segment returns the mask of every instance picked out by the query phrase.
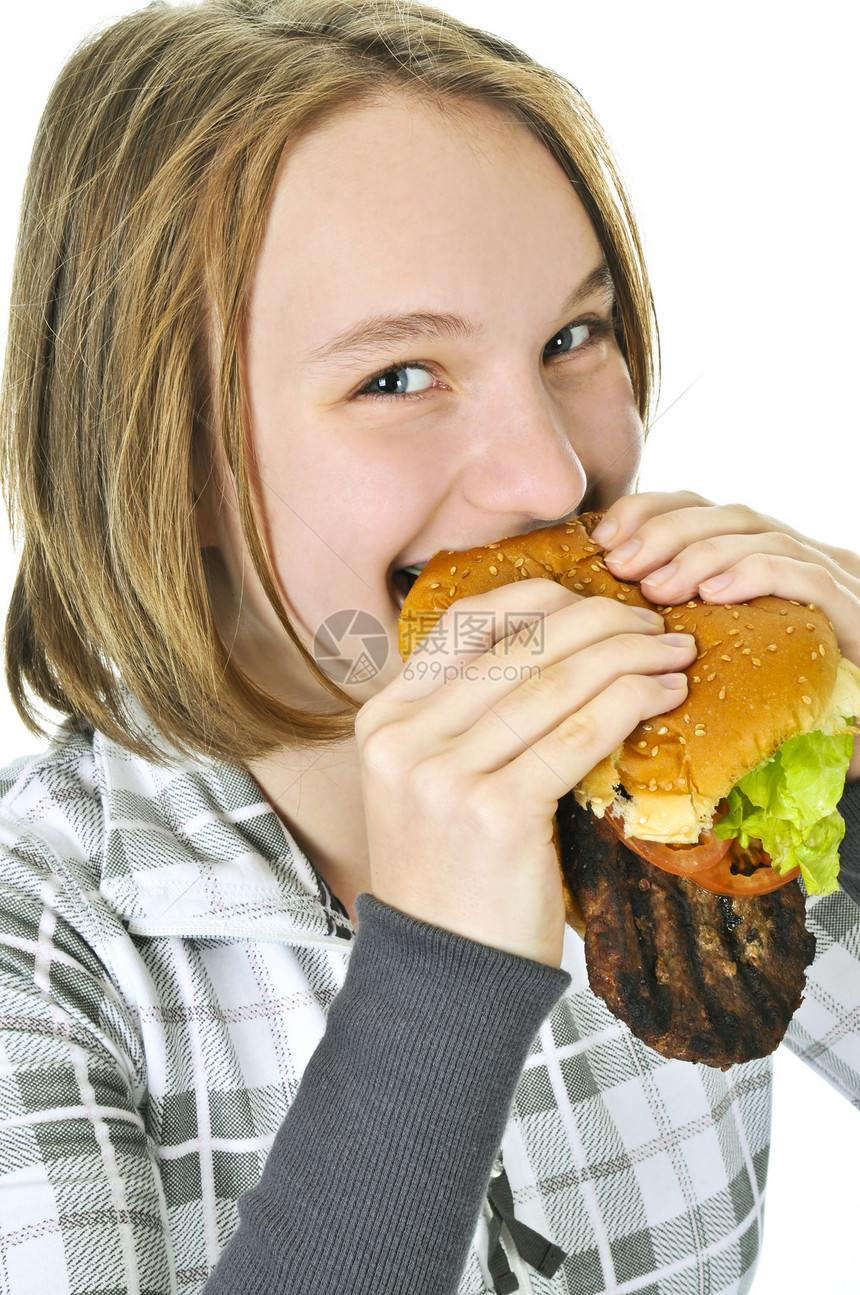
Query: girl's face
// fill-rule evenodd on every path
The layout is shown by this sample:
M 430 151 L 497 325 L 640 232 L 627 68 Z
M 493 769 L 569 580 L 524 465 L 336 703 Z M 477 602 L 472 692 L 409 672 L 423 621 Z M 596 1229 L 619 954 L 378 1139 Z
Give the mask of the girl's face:
M 259 502 L 286 609 L 308 646 L 327 617 L 346 608 L 370 613 L 391 645 L 383 668 L 351 691 L 362 702 L 400 672 L 396 624 L 403 596 L 394 573 L 444 548 L 466 549 L 604 505 L 631 489 L 638 471 L 641 431 L 629 377 L 611 326 L 611 288 L 592 226 L 563 171 L 527 129 L 488 107 L 447 114 L 394 94 L 376 104 L 352 108 L 297 144 L 282 168 L 252 289 L 245 356 Z M 239 590 L 244 611 L 235 640 L 238 659 L 261 683 L 294 703 L 332 709 L 333 700 L 310 681 L 255 580 L 229 496 L 212 523 L 225 566 L 220 612 L 227 641 L 233 640 Z M 342 650 L 357 656 L 355 639 Z

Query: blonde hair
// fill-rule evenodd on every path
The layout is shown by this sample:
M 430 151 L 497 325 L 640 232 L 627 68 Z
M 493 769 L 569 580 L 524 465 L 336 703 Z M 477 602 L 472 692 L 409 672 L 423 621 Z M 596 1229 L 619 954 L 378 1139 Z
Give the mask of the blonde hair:
M 381 87 L 407 90 L 439 104 L 474 101 L 495 106 L 525 122 L 566 171 L 583 202 L 607 258 L 617 296 L 617 327 L 640 413 L 647 425 L 657 371 L 656 324 L 640 239 L 610 148 L 589 108 L 573 86 L 514 47 L 431 8 L 400 0 L 205 0 L 191 7 L 154 3 L 86 42 L 63 68 L 41 120 L 24 197 L 2 401 L 3 469 L 13 527 L 24 547 L 7 623 L 7 683 L 25 724 L 41 732 L 37 701 L 90 723 L 134 752 L 158 756 L 126 700 L 134 697 L 163 736 L 183 751 L 246 761 L 286 744 L 329 743 L 351 735 L 357 703 L 320 670 L 286 617 L 258 517 L 245 421 L 239 351 L 246 301 L 279 165 L 290 143 L 348 105 L 379 96 Z M 240 669 L 216 630 L 195 521 L 194 463 L 206 462 L 207 428 L 215 424 L 235 482 L 244 533 L 256 572 L 276 613 L 315 677 L 343 707 L 335 713 L 308 713 L 272 698 Z

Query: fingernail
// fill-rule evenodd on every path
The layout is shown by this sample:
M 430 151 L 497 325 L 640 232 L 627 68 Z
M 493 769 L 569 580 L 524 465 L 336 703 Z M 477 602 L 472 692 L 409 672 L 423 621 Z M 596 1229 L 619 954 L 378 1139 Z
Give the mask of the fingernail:
M 662 635 L 662 640 L 669 645 L 689 648 L 695 645 L 695 640 L 693 635 L 680 633 L 670 633 Z
M 648 608 L 638 607 L 634 607 L 630 609 L 649 623 L 654 625 L 663 626 L 663 617 L 658 613 Z
M 598 544 L 604 546 L 608 545 L 618 530 L 618 522 L 614 519 L 604 519 L 595 528 L 591 534 L 591 538 Z
M 662 685 L 668 689 L 680 689 L 686 687 L 687 683 L 686 676 L 682 673 L 670 673 L 656 676 L 655 677 Z
M 642 583 L 647 582 L 652 585 L 661 585 L 671 579 L 676 573 L 678 569 L 677 563 L 673 562 L 665 566 L 656 570 L 643 578 Z
M 732 582 L 734 577 L 730 574 L 722 574 L 701 582 L 699 588 L 706 595 L 720 591 L 729 586 Z
M 632 559 L 641 548 L 641 541 L 633 539 L 626 542 L 617 549 L 612 551 L 608 556 L 612 561 L 625 563 Z

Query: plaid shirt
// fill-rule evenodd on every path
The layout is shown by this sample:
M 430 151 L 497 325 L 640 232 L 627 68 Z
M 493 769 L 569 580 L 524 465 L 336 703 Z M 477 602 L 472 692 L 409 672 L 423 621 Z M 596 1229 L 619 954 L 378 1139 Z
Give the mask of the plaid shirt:
M 150 1295 L 198 1292 L 237 1224 L 237 1198 L 254 1183 L 325 1026 L 326 1012 L 344 979 L 353 929 L 246 771 L 212 762 L 148 764 L 92 732 L 70 732 L 42 757 L 14 763 L 0 777 L 2 1068 L 0 1075 L 0 1293 L 129 1292 Z M 510 1262 L 536 1295 L 675 1295 L 748 1291 L 759 1250 L 769 1142 L 771 1066 L 768 1058 L 721 1071 L 663 1059 L 636 1040 L 588 989 L 581 942 L 568 932 L 564 965 L 573 982 L 540 1031 L 522 1074 L 501 1149 L 518 1217 L 558 1243 L 570 1256 L 551 1281 Z M 840 893 L 809 904 L 809 922 L 819 944 L 804 1003 L 790 1029 L 789 1044 L 860 1106 L 860 909 Z M 483 1217 L 460 1286 L 461 1295 L 490 1291 Z

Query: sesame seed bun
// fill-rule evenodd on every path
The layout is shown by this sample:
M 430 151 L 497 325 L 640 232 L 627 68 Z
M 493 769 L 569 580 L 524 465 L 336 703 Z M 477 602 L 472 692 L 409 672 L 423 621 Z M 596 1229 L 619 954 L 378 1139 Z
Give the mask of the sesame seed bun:
M 440 551 L 428 562 L 404 602 L 399 623 L 399 647 L 404 661 L 452 602 L 517 580 L 540 577 L 553 579 L 579 595 L 611 597 L 635 606 L 653 606 L 664 615 L 667 631 L 693 633 L 698 647 L 697 660 L 686 670 L 689 692 L 682 706 L 638 725 L 620 748 L 591 771 L 574 790 L 578 801 L 601 818 L 610 806 L 623 816 L 626 836 L 677 844 L 696 842 L 702 829 L 710 826 L 716 806 L 742 776 L 771 756 L 789 737 L 818 728 L 830 710 L 841 657 L 830 621 L 815 607 L 768 596 L 733 606 L 708 605 L 697 598 L 679 606 L 652 605 L 637 585 L 617 580 L 605 566 L 602 551 L 589 536 L 602 514 L 592 513 L 558 526 L 465 551 Z

